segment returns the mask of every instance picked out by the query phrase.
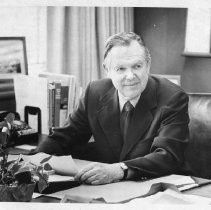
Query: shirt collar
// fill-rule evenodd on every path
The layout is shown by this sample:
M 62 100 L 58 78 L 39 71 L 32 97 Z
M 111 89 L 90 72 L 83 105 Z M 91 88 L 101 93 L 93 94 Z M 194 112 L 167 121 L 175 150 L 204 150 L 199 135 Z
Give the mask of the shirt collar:
M 119 102 L 120 112 L 122 111 L 124 105 L 128 100 L 118 91 Z M 133 106 L 134 107 L 135 107 L 140 97 L 140 95 L 135 98 L 131 100 L 129 100 L 130 102 Z

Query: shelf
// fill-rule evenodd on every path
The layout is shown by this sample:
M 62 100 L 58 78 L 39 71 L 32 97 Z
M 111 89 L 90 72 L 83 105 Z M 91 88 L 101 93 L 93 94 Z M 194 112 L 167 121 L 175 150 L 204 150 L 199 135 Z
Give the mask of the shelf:
M 211 53 L 207 53 L 193 52 L 183 52 L 182 55 L 188 57 L 198 57 L 207 58 L 211 58 Z

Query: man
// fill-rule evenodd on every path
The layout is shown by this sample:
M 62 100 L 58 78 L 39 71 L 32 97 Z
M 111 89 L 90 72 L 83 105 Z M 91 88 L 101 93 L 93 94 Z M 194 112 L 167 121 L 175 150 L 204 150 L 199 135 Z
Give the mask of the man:
M 177 86 L 165 79 L 149 76 L 151 58 L 148 50 L 139 36 L 133 33 L 122 33 L 112 36 L 107 42 L 104 57 L 104 61 L 103 65 L 109 78 L 91 82 L 86 89 L 85 95 L 80 101 L 78 109 L 70 116 L 68 125 L 62 128 L 55 128 L 53 134 L 38 146 L 37 151 L 42 152 L 59 154 L 59 155 L 68 153 L 78 146 L 82 146 L 88 143 L 89 139 L 93 135 L 95 143 L 95 149 L 94 154 L 96 162 L 90 164 L 77 174 L 75 178 L 83 182 L 91 184 L 102 184 L 114 182 L 124 179 L 142 179 L 146 177 L 156 177 L 173 173 L 180 173 L 184 158 L 184 149 L 187 143 L 187 138 L 189 134 L 188 125 L 189 121 L 188 110 L 188 98 L 181 88 Z

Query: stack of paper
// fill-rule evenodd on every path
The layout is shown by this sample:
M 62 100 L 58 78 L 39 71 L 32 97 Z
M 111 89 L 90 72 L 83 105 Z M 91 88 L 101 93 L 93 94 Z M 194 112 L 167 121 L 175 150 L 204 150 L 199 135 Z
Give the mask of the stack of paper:
M 21 120 L 24 120 L 24 112 L 25 106 L 30 106 L 40 108 L 41 112 L 41 119 L 42 131 L 40 131 L 44 134 L 49 134 L 48 123 L 48 80 L 45 78 L 41 78 L 34 76 L 22 75 L 18 75 L 14 77 L 14 84 L 16 103 L 16 111 L 20 114 Z
M 131 199 L 146 195 L 150 190 L 150 189 L 153 184 L 162 183 L 167 183 L 171 185 L 183 185 L 191 183 L 195 183 L 195 182 L 192 178 L 188 176 L 174 175 L 169 175 L 171 176 L 167 176 L 154 179 L 145 181 L 141 181 L 137 182 L 133 181 L 127 181 L 114 183 L 103 185 L 99 185 L 95 186 L 91 185 L 83 185 L 70 189 L 50 194 L 49 196 L 60 198 L 63 198 L 64 195 L 75 196 L 79 195 L 83 197 L 87 197 L 88 196 L 94 199 L 99 198 L 103 198 L 106 202 L 111 203 L 116 203 L 121 202 L 128 201 Z

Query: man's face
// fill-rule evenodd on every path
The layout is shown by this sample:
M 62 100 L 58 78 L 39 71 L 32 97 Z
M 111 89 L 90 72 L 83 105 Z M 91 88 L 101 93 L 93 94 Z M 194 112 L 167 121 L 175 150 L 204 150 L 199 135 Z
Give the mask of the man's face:
M 132 41 L 129 46 L 116 46 L 112 48 L 110 52 L 109 52 L 105 61 L 105 65 L 107 70 L 108 77 L 112 80 L 114 87 L 128 100 L 135 98 L 141 94 L 145 88 L 148 80 L 149 69 L 150 67 L 145 60 L 145 54 L 144 50 L 137 41 Z

